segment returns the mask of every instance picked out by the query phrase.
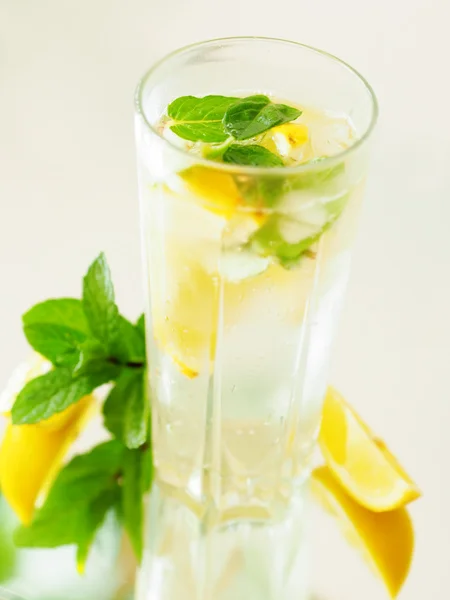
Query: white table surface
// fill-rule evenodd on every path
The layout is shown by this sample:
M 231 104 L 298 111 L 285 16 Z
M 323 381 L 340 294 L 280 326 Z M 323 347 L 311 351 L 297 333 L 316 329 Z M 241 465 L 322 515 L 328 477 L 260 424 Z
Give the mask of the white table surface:
M 262 35 L 289 38 L 329 50 L 354 65 L 370 80 L 379 97 L 381 112 L 370 183 L 363 212 L 348 297 L 334 361 L 333 381 L 400 456 L 424 491 L 424 498 L 412 508 L 418 536 L 413 570 L 401 596 L 404 600 L 447 599 L 450 593 L 450 468 L 450 403 L 448 377 L 450 373 L 450 130 L 449 39 L 450 4 L 444 0 L 378 0 L 372 3 L 355 0 L 286 0 L 282 2 L 229 0 L 225 2 L 206 0 L 91 0 L 0 0 L 0 321 L 1 343 L 0 384 L 27 351 L 20 330 L 20 315 L 35 302 L 48 297 L 79 294 L 81 276 L 96 253 L 106 250 L 117 282 L 119 303 L 132 317 L 142 306 L 132 115 L 134 86 L 142 72 L 157 58 L 176 47 L 205 38 L 234 35 Z M 352 577 L 357 566 L 327 549 L 322 588 L 330 600 L 381 600 L 385 595 L 369 576 L 359 583 Z

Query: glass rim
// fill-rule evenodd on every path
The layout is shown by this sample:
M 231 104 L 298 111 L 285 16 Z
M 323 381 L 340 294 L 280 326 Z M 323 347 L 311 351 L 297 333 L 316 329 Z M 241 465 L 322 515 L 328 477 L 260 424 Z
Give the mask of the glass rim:
M 378 120 L 379 110 L 378 100 L 372 87 L 365 78 L 353 67 L 343 60 L 328 52 L 303 43 L 285 39 L 260 36 L 232 36 L 206 40 L 183 46 L 165 55 L 151 66 L 145 73 L 139 81 L 135 93 L 135 108 L 137 113 L 142 119 L 147 128 L 173 150 L 199 165 L 234 174 L 271 175 L 277 176 L 301 173 L 307 171 L 322 170 L 337 163 L 346 158 L 363 145 L 370 137 Z M 237 165 L 224 163 L 193 154 L 165 138 L 147 118 L 143 105 L 143 92 L 148 81 L 154 73 L 160 66 L 181 54 L 194 49 L 227 42 L 267 42 L 295 46 L 316 53 L 340 65 L 353 74 L 363 85 L 371 100 L 372 112 L 369 124 L 362 136 L 357 139 L 352 145 L 336 154 L 325 157 L 319 161 L 280 167 L 259 167 L 247 165 Z

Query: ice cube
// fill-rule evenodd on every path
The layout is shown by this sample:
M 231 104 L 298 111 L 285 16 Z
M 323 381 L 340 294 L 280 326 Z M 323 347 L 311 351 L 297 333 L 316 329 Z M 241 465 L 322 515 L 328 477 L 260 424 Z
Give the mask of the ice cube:
M 234 282 L 238 282 L 261 273 L 265 271 L 269 264 L 269 259 L 258 256 L 246 249 L 240 248 L 233 250 L 225 250 L 222 255 L 220 261 L 220 273 L 227 281 Z
M 260 226 L 256 218 L 249 215 L 242 215 L 242 214 L 232 218 L 227 224 L 223 238 L 224 247 L 229 249 L 242 246 L 247 243 L 251 236 Z
M 284 241 L 290 244 L 297 244 L 303 240 L 313 236 L 320 231 L 320 227 L 307 223 L 300 222 L 289 218 L 282 218 L 279 222 L 279 232 Z
M 324 113 L 320 113 L 311 117 L 310 122 L 308 122 L 310 134 L 310 143 L 314 157 L 332 156 L 341 152 L 347 148 L 354 142 L 355 136 L 355 131 L 350 122 L 346 117 L 338 116 Z

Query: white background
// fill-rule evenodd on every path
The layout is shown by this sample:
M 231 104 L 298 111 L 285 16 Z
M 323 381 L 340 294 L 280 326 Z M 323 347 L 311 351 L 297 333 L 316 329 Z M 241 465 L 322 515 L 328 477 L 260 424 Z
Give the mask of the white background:
M 333 381 L 407 465 L 424 492 L 424 498 L 412 508 L 417 530 L 417 548 L 412 573 L 401 597 L 407 600 L 436 600 L 450 597 L 450 434 L 450 403 L 448 377 L 450 373 L 450 129 L 449 38 L 450 4 L 445 0 L 309 0 L 226 0 L 0 0 L 0 384 L 27 351 L 20 329 L 20 315 L 35 302 L 51 296 L 79 294 L 81 275 L 99 250 L 106 250 L 117 285 L 119 303 L 131 317 L 141 309 L 140 259 L 132 119 L 134 87 L 140 75 L 157 58 L 176 47 L 205 38 L 234 35 L 263 35 L 288 38 L 326 49 L 351 63 L 368 78 L 379 96 L 381 115 L 375 142 L 371 176 L 358 237 L 348 298 L 334 360 Z M 340 555 L 322 566 L 329 600 L 382 600 L 383 588 L 371 587 L 370 575 L 362 584 L 353 579 L 353 567 Z

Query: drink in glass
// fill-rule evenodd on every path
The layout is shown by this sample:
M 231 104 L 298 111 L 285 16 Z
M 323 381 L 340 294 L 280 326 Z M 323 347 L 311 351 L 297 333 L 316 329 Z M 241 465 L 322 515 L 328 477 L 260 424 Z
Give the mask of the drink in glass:
M 169 600 L 182 597 L 203 600 L 300 600 L 306 592 L 305 511 L 304 492 L 320 423 L 321 404 L 326 389 L 331 347 L 349 273 L 351 246 L 366 174 L 368 138 L 376 120 L 376 102 L 368 83 L 351 68 L 329 55 L 298 44 L 276 40 L 243 38 L 206 42 L 176 52 L 153 67 L 141 81 L 137 94 L 136 134 L 147 295 L 147 331 L 156 483 L 149 509 L 146 560 L 140 576 L 139 599 Z

